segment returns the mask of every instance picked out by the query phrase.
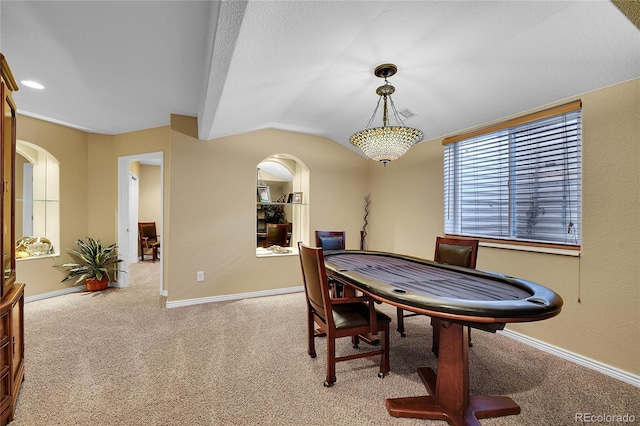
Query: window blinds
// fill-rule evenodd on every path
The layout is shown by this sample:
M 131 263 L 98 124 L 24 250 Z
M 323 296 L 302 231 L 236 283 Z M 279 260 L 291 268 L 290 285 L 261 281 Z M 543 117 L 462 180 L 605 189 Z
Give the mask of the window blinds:
M 472 236 L 482 238 L 580 246 L 581 204 L 581 118 L 580 101 L 507 122 L 486 129 L 444 140 L 445 149 L 444 170 L 444 202 L 445 232 L 449 234 Z

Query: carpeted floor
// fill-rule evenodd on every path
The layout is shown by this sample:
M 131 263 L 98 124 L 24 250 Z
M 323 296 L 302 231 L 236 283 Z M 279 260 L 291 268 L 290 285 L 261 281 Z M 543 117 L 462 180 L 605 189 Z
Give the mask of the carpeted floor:
M 304 293 L 300 293 L 168 309 L 159 293 L 159 264 L 143 263 L 131 265 L 130 287 L 95 293 L 77 293 L 25 304 L 25 378 L 11 426 L 34 425 L 277 425 L 445 425 L 445 422 L 390 418 L 383 404 L 386 398 L 426 394 L 415 369 L 420 366 L 437 367 L 437 361 L 430 351 L 431 329 L 425 316 L 406 319 L 407 338 L 391 333 L 391 374 L 379 380 L 375 360 L 363 359 L 337 364 L 337 383 L 331 388 L 324 388 L 325 366 L 325 340 L 317 340 L 318 357 L 312 360 L 306 353 L 305 308 Z M 522 407 L 521 415 L 482 420 L 481 425 L 574 425 L 577 412 L 599 415 L 633 415 L 640 424 L 640 389 L 558 358 L 498 334 L 473 331 L 474 346 L 470 350 L 471 393 L 509 395 Z M 351 350 L 348 338 L 343 340 L 338 353 Z M 390 316 L 395 317 L 395 307 L 380 305 Z M 589 423 L 612 425 L 616 422 Z

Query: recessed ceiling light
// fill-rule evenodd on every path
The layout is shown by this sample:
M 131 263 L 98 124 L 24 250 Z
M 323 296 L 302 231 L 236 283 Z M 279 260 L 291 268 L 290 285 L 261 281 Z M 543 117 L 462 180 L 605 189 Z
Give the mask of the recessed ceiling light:
M 34 81 L 26 80 L 22 80 L 21 83 L 26 86 L 29 87 L 36 89 L 44 89 L 44 86 L 41 84 Z

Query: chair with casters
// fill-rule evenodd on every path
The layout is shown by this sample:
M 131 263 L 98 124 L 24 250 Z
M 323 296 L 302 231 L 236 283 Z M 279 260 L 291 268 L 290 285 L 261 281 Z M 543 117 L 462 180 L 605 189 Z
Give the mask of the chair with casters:
M 435 248 L 434 261 L 440 263 L 470 268 L 475 270 L 478 250 L 478 239 L 462 238 L 437 237 Z M 405 313 L 403 309 L 397 307 L 397 331 L 405 338 L 404 318 L 410 316 L 421 315 L 416 313 Z M 439 337 L 439 319 L 432 317 L 431 322 L 433 329 L 433 352 L 437 355 L 438 351 Z M 472 346 L 470 329 L 468 344 Z
M 336 382 L 335 369 L 335 363 L 354 359 L 380 355 L 380 366 L 378 376 L 382 378 L 388 373 L 390 368 L 389 357 L 389 324 L 391 320 L 388 316 L 376 310 L 374 306 L 374 300 L 368 296 L 361 296 L 345 298 L 334 298 L 330 295 L 322 248 L 307 247 L 299 241 L 298 246 L 304 286 L 307 303 L 308 354 L 311 358 L 316 358 L 315 338 L 318 334 L 315 329 L 314 322 L 318 326 L 320 331 L 327 336 L 327 372 L 324 386 L 329 387 Z M 381 332 L 381 343 L 379 349 L 336 357 L 336 339 L 344 337 L 351 337 L 354 348 L 358 348 L 360 334 L 374 333 Z
M 345 250 L 345 244 L 346 236 L 344 231 L 322 231 L 316 230 L 315 233 L 316 247 L 321 247 L 323 251 L 334 250 Z M 342 284 L 329 279 L 329 285 L 332 290 L 334 297 L 342 297 Z
M 152 254 L 152 259 L 154 263 L 158 259 L 158 255 L 160 244 L 159 237 L 156 230 L 156 222 L 138 222 L 138 226 L 140 246 L 140 251 L 141 261 L 144 261 L 145 251 L 151 250 Z
M 265 247 L 270 247 L 276 245 L 282 247 L 287 247 L 287 234 L 289 229 L 289 224 L 282 224 L 266 223 L 266 234 Z

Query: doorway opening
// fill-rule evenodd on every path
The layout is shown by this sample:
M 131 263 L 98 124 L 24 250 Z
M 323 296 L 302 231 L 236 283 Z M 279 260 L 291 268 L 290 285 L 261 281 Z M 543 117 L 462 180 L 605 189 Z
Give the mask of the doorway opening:
M 118 162 L 118 246 L 120 255 L 123 260 L 122 269 L 128 273 L 119 275 L 117 287 L 124 287 L 129 285 L 129 268 L 132 263 L 136 263 L 139 259 L 138 228 L 137 223 L 142 220 L 139 216 L 143 211 L 146 216 L 143 221 L 155 220 L 161 247 L 162 247 L 163 227 L 164 157 L 162 152 L 149 153 L 119 157 Z M 168 296 L 164 286 L 164 258 L 162 254 L 158 260 L 161 269 L 160 274 L 159 293 L 164 296 Z M 147 176 L 156 176 L 149 179 L 154 182 L 145 182 L 140 175 Z M 150 173 L 142 172 L 144 170 L 154 170 Z

